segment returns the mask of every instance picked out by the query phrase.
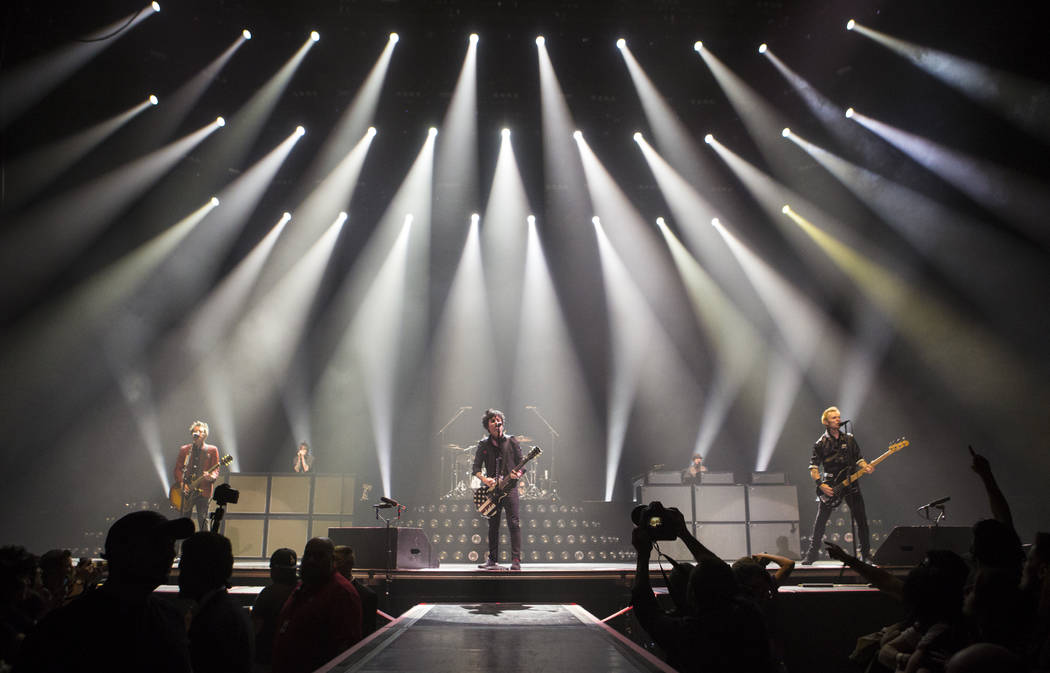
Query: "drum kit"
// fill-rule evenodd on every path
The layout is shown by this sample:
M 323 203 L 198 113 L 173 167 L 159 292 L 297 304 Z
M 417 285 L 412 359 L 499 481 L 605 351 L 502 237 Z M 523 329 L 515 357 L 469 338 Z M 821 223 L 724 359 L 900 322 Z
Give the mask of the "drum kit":
M 464 447 L 453 443 L 443 444 L 443 475 L 448 481 L 449 491 L 441 496 L 441 500 L 459 500 L 472 498 L 474 489 L 481 487 L 481 483 L 477 476 L 471 473 L 477 445 Z M 518 482 L 519 497 L 523 499 L 541 499 L 547 497 L 553 490 L 553 483 L 549 470 L 541 468 L 540 461 L 537 457 L 526 473 Z M 535 441 L 531 437 L 524 435 L 515 435 L 521 445 Z

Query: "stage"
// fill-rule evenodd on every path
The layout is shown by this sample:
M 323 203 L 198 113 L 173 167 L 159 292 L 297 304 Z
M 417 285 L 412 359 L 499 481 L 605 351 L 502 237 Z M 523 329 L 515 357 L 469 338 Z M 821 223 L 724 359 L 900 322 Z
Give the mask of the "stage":
M 617 633 L 644 649 L 653 647 L 628 610 L 636 565 L 621 563 L 524 564 L 521 571 L 484 571 L 471 564 L 442 564 L 440 568 L 384 571 L 380 570 L 355 571 L 355 577 L 373 588 L 378 594 L 380 617 L 395 622 L 421 604 L 485 606 L 526 604 L 532 606 L 575 605 Z M 797 565 L 786 586 L 779 588 L 777 620 L 787 647 L 786 658 L 792 671 L 824 670 L 829 672 L 850 670 L 847 658 L 857 637 L 874 631 L 903 617 L 903 608 L 887 596 L 867 586 L 857 574 L 835 562 L 819 562 L 811 566 Z M 235 565 L 231 592 L 247 610 L 269 578 L 268 563 L 239 561 Z M 670 609 L 659 564 L 651 563 L 650 572 L 655 592 Z M 172 597 L 177 591 L 177 567 L 172 574 L 172 583 L 157 590 Z M 888 567 L 893 574 L 905 575 L 907 567 Z M 333 670 L 372 670 L 342 667 Z

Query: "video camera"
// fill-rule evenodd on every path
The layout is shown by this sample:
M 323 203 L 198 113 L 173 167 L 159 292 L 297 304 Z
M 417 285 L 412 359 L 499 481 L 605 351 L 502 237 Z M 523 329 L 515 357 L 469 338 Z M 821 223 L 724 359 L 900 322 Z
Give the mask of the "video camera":
M 228 504 L 237 504 L 239 500 L 239 491 L 235 490 L 228 484 L 224 483 L 215 487 L 213 495 L 213 500 L 220 506 L 224 506 Z
M 632 510 L 631 519 L 636 526 L 645 528 L 652 540 L 675 540 L 678 536 L 677 531 L 684 520 L 683 514 L 676 507 L 666 508 L 658 501 L 654 501 L 646 505 L 639 505 Z

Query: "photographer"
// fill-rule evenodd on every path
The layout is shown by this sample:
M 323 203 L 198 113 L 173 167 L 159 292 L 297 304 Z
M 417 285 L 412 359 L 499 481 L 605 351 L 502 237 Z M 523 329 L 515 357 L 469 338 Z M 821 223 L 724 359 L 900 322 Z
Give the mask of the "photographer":
M 660 503 L 655 502 L 646 507 L 637 508 L 632 515 L 636 525 L 632 533 L 632 543 L 637 552 L 636 576 L 632 594 L 632 603 L 637 618 L 642 627 L 667 654 L 667 662 L 680 671 L 723 671 L 729 673 L 765 673 L 770 670 L 769 644 L 761 615 L 753 602 L 741 595 L 730 566 L 705 547 L 688 531 L 682 514 L 676 509 L 664 509 Z M 672 617 L 660 609 L 652 590 L 649 574 L 649 562 L 654 540 L 670 540 L 680 538 L 698 561 L 688 581 L 688 614 Z

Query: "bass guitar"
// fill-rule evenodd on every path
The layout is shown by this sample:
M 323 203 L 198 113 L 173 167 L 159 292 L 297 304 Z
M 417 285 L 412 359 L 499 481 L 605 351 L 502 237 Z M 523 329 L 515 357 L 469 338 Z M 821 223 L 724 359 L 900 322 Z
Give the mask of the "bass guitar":
M 516 481 L 509 474 L 497 480 L 496 484 L 492 487 L 484 486 L 473 490 L 473 499 L 477 511 L 485 517 L 490 518 L 496 514 L 500 502 L 514 486 L 512 482 Z M 543 452 L 538 446 L 533 448 L 527 455 L 511 472 L 519 471 L 530 461 Z
M 231 455 L 226 455 L 212 468 L 204 473 L 199 477 L 188 484 L 184 490 L 179 484 L 173 484 L 170 489 L 169 494 L 169 500 L 173 508 L 182 511 L 184 505 L 188 504 L 196 494 L 201 492 L 201 485 L 208 476 L 212 477 L 217 476 L 218 471 L 221 467 L 229 465 L 233 459 Z
M 854 468 L 852 466 L 844 468 L 831 479 L 823 482 L 833 487 L 833 495 L 828 495 L 817 485 L 817 494 L 822 504 L 833 507 L 840 504 L 846 491 L 856 481 L 866 474 L 863 468 L 851 474 L 848 472 Z M 885 452 L 868 464 L 874 467 L 894 453 L 909 445 L 909 440 L 900 437 L 896 442 L 890 444 Z

